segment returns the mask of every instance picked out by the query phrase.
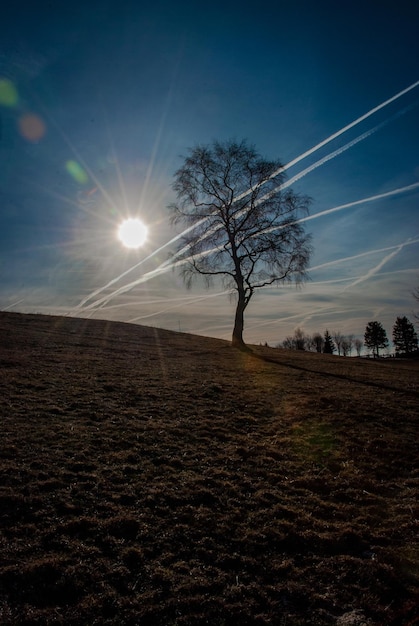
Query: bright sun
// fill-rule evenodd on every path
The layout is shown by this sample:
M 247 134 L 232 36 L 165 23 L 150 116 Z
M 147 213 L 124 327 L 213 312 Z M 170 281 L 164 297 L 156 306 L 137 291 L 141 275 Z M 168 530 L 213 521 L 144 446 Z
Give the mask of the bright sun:
M 118 229 L 118 237 L 119 239 L 125 247 L 135 249 L 141 247 L 146 241 L 148 233 L 148 227 L 138 218 L 128 218 L 122 222 Z

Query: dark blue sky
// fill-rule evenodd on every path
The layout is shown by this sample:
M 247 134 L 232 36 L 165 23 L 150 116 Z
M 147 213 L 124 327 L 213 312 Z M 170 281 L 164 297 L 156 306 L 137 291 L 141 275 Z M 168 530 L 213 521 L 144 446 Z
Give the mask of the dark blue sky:
M 128 287 L 168 258 L 169 246 L 77 309 L 79 303 L 165 244 L 175 233 L 169 225 L 166 207 L 172 198 L 171 181 L 188 147 L 217 140 L 248 138 L 265 157 L 289 162 L 419 80 L 419 39 L 417 35 L 419 8 L 413 2 L 268 2 L 261 5 L 215 1 L 202 8 L 197 2 L 104 2 L 57 2 L 15 3 L 2 11 L 0 57 L 0 309 L 81 314 L 128 320 L 222 337 L 230 336 L 233 306 L 220 290 L 187 292 L 171 271 Z M 381 198 L 317 217 L 306 224 L 313 235 L 312 281 L 301 291 L 276 289 L 257 294 L 248 310 L 246 340 L 278 342 L 300 325 L 310 332 L 330 328 L 362 336 L 367 321 L 379 318 L 390 333 L 396 315 L 410 315 L 415 304 L 409 292 L 419 284 L 418 207 L 419 155 L 419 89 L 418 85 L 288 169 L 290 179 L 329 154 L 330 158 L 294 182 L 294 190 L 313 196 L 312 215 L 380 194 Z M 120 220 L 128 214 L 141 216 L 151 229 L 146 247 L 135 252 L 122 249 L 115 235 Z M 92 307 L 92 303 L 107 294 L 110 299 Z M 365 137 L 350 146 L 346 145 L 365 133 Z

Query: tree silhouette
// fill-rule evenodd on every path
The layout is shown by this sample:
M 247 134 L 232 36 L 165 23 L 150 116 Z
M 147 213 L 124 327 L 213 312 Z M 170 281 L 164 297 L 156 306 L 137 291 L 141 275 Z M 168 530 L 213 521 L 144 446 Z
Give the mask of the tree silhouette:
M 364 343 L 366 347 L 372 350 L 374 357 L 379 357 L 379 348 L 386 348 L 388 345 L 388 341 L 386 332 L 381 323 L 377 321 L 372 321 L 367 324 L 364 336 Z
M 260 288 L 287 281 L 301 282 L 305 277 L 311 251 L 310 240 L 300 219 L 307 214 L 310 201 L 308 197 L 296 195 L 291 189 L 281 189 L 286 177 L 280 163 L 263 159 L 247 142 L 229 141 L 225 143 L 215 142 L 210 146 L 192 148 L 183 165 L 175 174 L 174 189 L 177 195 L 177 202 L 169 206 L 173 223 L 181 223 L 185 228 L 176 256 L 180 263 L 187 287 L 197 275 L 204 277 L 208 286 L 212 279 L 221 279 L 226 289 L 236 293 L 237 301 L 232 339 L 233 345 L 243 348 L 244 313 L 255 291 Z
M 419 302 L 419 287 L 417 287 L 412 293 L 414 299 L 418 302 Z M 415 319 L 419 320 L 419 312 L 415 312 L 414 315 Z
M 328 330 L 325 331 L 323 352 L 329 354 L 333 354 L 335 350 L 336 349 L 333 341 L 331 335 L 330 335 Z
M 344 337 L 340 331 L 335 331 L 333 334 L 333 339 L 338 351 L 338 354 L 340 357 L 341 353 L 341 348 Z
M 323 351 L 324 343 L 324 339 L 320 333 L 315 333 L 312 338 L 315 348 L 316 352 L 320 353 Z
M 293 336 L 287 336 L 285 340 L 282 343 L 282 347 L 287 349 L 304 351 L 310 349 L 310 345 L 311 339 L 301 328 L 296 328 Z
M 353 345 L 353 335 L 347 335 L 349 336 L 344 336 L 341 343 L 343 356 L 350 356 L 352 351 Z
M 355 337 L 354 344 L 357 354 L 358 357 L 362 355 L 361 354 L 363 343 L 361 339 Z
M 418 348 L 418 338 L 413 325 L 406 316 L 401 317 L 397 317 L 393 329 L 393 341 L 395 348 L 397 354 L 408 354 L 417 350 Z

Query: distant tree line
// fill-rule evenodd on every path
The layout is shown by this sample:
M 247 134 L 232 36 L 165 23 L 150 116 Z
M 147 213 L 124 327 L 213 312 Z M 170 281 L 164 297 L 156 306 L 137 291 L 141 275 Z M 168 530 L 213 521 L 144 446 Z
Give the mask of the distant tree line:
M 288 349 L 332 354 L 336 353 L 340 356 L 351 356 L 354 350 L 359 357 L 364 346 L 375 357 L 379 357 L 381 349 L 386 349 L 389 345 L 386 331 L 380 322 L 372 321 L 367 324 L 364 334 L 364 341 L 351 334 L 345 335 L 338 331 L 330 333 L 327 329 L 323 334 L 317 332 L 311 335 L 304 332 L 301 328 L 297 328 L 292 336 L 288 336 L 276 347 Z M 410 356 L 418 351 L 418 338 L 414 326 L 407 317 L 397 317 L 393 327 L 392 337 L 396 356 L 406 355 Z

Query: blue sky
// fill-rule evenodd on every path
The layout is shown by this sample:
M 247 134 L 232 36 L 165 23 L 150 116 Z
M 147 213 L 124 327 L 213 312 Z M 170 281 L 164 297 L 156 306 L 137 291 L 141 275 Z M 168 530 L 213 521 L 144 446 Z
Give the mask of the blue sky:
M 403 314 L 411 318 L 415 303 L 410 292 L 419 285 L 419 44 L 417 33 L 419 8 L 416 3 L 379 1 L 342 3 L 323 1 L 267 2 L 260 5 L 214 1 L 203 7 L 195 2 L 140 2 L 104 0 L 86 3 L 42 2 L 9 6 L 2 17 L 0 59 L 0 308 L 14 311 L 65 314 L 128 321 L 230 339 L 235 305 L 219 285 L 207 291 L 197 286 L 187 292 L 177 274 L 167 266 L 160 271 L 174 245 L 166 245 L 177 233 L 169 224 L 167 206 L 173 199 L 172 177 L 189 147 L 218 140 L 248 139 L 264 157 L 292 164 L 286 171 L 295 191 L 312 196 L 311 219 L 306 224 L 314 245 L 309 282 L 301 289 L 282 287 L 257 292 L 246 311 L 245 341 L 277 344 L 299 327 L 310 333 L 327 329 L 362 337 L 368 321 L 381 320 L 390 338 L 395 317 Z M 115 235 L 120 221 L 128 215 L 141 217 L 150 227 L 146 246 L 136 251 L 124 249 Z M 315 146 L 313 153 L 298 159 Z

